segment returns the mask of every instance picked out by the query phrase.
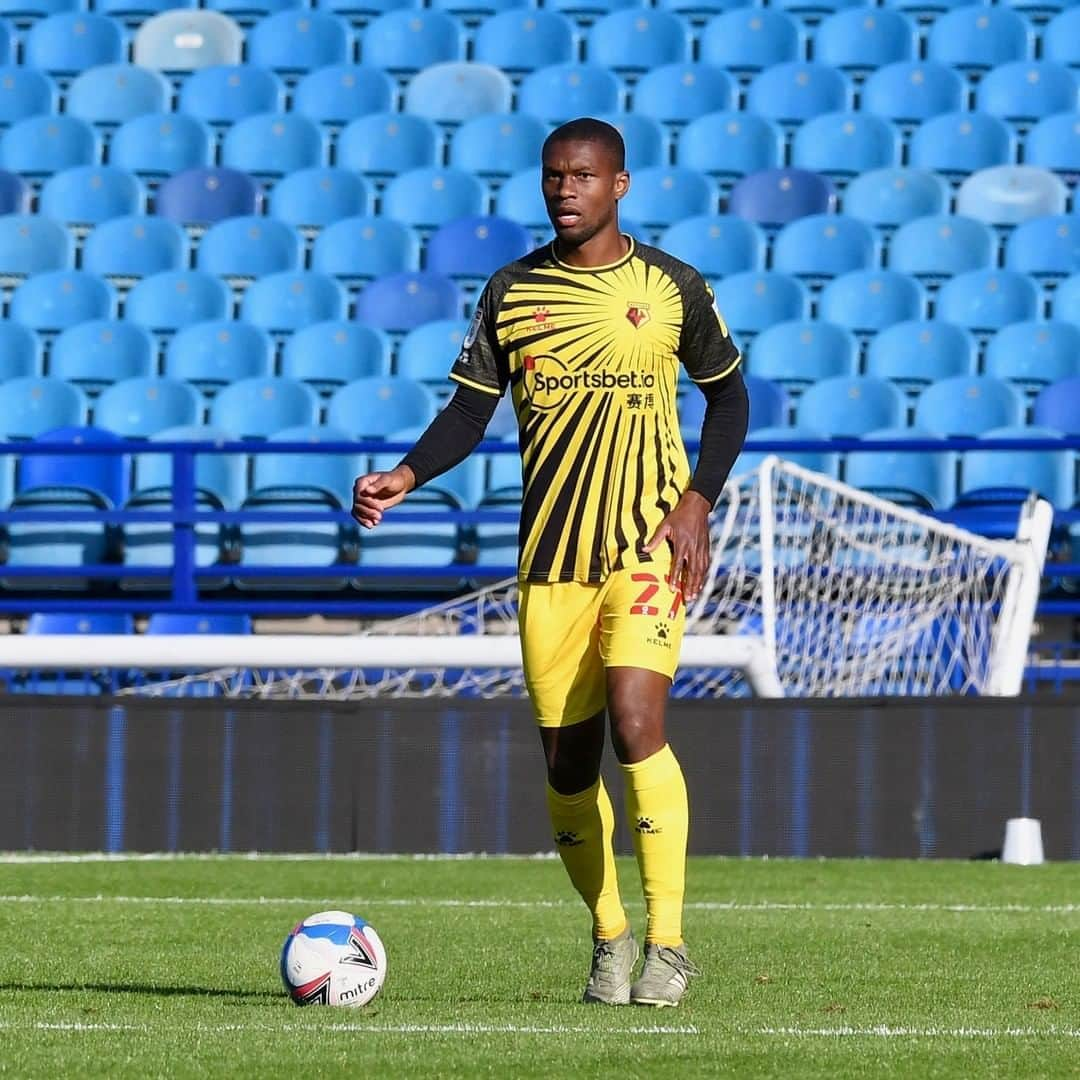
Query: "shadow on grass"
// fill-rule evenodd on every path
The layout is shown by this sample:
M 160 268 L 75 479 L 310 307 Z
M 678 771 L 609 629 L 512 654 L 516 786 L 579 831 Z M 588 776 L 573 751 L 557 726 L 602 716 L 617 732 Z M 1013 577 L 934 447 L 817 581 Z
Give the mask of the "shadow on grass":
M 259 991 L 197 986 L 177 986 L 119 982 L 115 983 L 93 982 L 88 983 L 24 982 L 0 982 L 0 992 L 91 992 L 169 997 L 229 998 L 243 1000 L 279 1000 L 282 996 L 282 992 Z

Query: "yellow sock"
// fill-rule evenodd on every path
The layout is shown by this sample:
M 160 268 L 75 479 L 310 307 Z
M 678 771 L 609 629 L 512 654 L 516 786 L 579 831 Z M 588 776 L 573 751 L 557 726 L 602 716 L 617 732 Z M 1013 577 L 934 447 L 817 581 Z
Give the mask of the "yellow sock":
M 548 785 L 547 792 L 549 811 L 558 852 L 573 884 L 584 900 L 593 916 L 593 934 L 596 939 L 610 940 L 618 936 L 626 927 L 627 919 L 619 896 L 613 846 L 614 814 L 612 804 L 601 778 L 583 792 L 563 796 Z
M 689 813 L 686 786 L 680 766 L 670 747 L 666 745 L 644 761 L 622 766 L 626 781 L 625 802 L 647 908 L 647 943 L 676 947 L 682 943 L 682 915 Z

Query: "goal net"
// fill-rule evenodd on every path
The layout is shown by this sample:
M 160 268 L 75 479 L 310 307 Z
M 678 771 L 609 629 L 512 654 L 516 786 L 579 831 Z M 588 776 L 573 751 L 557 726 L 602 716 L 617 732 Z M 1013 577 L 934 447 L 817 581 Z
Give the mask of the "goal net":
M 989 540 L 771 456 L 752 472 L 731 478 L 712 517 L 713 555 L 705 589 L 691 609 L 674 694 L 681 697 L 741 696 L 1012 695 L 1020 691 L 1052 516 L 1049 504 L 1033 498 L 1022 508 L 1015 540 Z M 507 581 L 404 618 L 382 622 L 362 635 L 281 635 L 112 638 L 97 657 L 94 639 L 74 637 L 66 651 L 60 638 L 8 638 L 6 642 L 31 649 L 24 666 L 123 667 L 173 671 L 172 677 L 151 679 L 126 691 L 142 695 L 347 699 L 413 696 L 490 697 L 525 694 L 517 633 L 516 582 Z

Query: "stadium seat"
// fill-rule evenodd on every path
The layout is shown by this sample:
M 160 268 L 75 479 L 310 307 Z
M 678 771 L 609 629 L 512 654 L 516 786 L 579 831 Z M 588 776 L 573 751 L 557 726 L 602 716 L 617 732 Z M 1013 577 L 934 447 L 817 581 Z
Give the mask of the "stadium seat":
M 906 389 L 918 390 L 935 381 L 958 375 L 974 374 L 976 369 L 976 343 L 968 330 L 941 320 L 928 321 L 916 319 L 896 323 L 875 334 L 870 340 L 866 361 L 866 374 L 889 380 Z
M 805 36 L 799 24 L 793 17 L 773 8 L 737 7 L 712 17 L 701 32 L 699 48 L 701 62 L 738 73 L 754 73 L 776 64 L 805 59 Z
M 207 67 L 192 73 L 183 81 L 179 98 L 179 111 L 210 124 L 226 125 L 255 115 L 280 112 L 285 106 L 285 89 L 280 79 L 270 70 L 251 64 L 236 64 Z
M 1080 112 L 1064 113 L 1041 120 L 1028 131 L 1024 143 L 1025 162 L 1034 166 L 1040 166 L 1066 175 L 1066 180 L 1080 172 Z
M 225 317 L 231 301 L 227 286 L 213 275 L 198 270 L 173 270 L 156 273 L 143 279 L 131 289 L 124 301 L 124 317 L 156 333 L 172 332 L 191 324 Z
M 144 210 L 145 194 L 142 184 L 134 174 L 113 166 L 91 165 L 79 166 L 56 173 L 45 182 L 40 192 L 38 212 L 53 220 L 73 224 L 96 224 L 120 217 L 139 214 Z
M 700 63 L 685 62 L 668 64 L 650 70 L 634 85 L 632 111 L 668 124 L 682 124 L 713 112 L 731 110 L 737 106 L 737 83 L 722 68 Z
M 1080 375 L 1080 327 L 1058 320 L 1043 321 L 1039 320 L 1014 323 L 1003 327 L 995 333 L 987 346 L 985 356 L 985 374 L 1012 382 L 1024 389 L 1035 389 L 1062 379 Z
M 129 170 L 144 178 L 161 179 L 183 171 L 211 165 L 213 157 L 212 136 L 210 130 L 203 122 L 181 113 L 173 114 L 145 114 L 121 125 L 112 135 L 109 148 L 110 163 L 117 167 Z
M 946 176 L 961 177 L 988 167 L 1011 163 L 1015 158 L 1015 136 L 1003 120 L 979 112 L 956 112 L 939 115 L 923 122 L 914 134 L 909 144 L 909 165 L 938 172 Z
M 877 263 L 878 242 L 871 228 L 857 219 L 838 214 L 818 214 L 800 218 L 785 225 L 775 238 L 772 251 L 772 268 L 778 271 L 810 279 L 820 279 L 872 267 Z
M 749 431 L 755 432 L 763 428 L 771 428 L 787 424 L 788 398 L 786 391 L 780 386 L 768 380 L 751 375 L 745 375 L 744 379 L 749 401 Z M 700 433 L 700 422 L 694 436 L 698 437 Z M 694 400 L 694 395 L 689 395 L 689 400 Z
M 92 127 L 83 120 L 63 115 L 42 115 L 29 117 L 13 124 L 5 130 L 0 138 L 0 163 L 4 168 L 27 177 L 46 176 L 64 169 L 97 163 L 99 155 L 99 140 Z
M 399 346 L 395 366 L 395 375 L 423 382 L 439 384 L 449 389 L 448 374 L 461 348 L 469 324 L 464 319 L 446 319 L 426 323 L 408 332 Z
M 210 224 L 231 217 L 255 214 L 260 210 L 261 194 L 254 180 L 245 174 L 232 169 L 213 167 L 186 170 L 174 175 L 162 184 L 156 195 L 156 213 L 164 217 L 185 224 Z
M 30 214 L 33 194 L 31 187 L 17 174 L 6 171 L 0 170 L 0 216 L 12 214 L 23 215 Z
M 211 10 L 219 11 L 233 18 L 243 26 L 249 26 L 260 18 L 298 6 L 294 0 L 206 0 L 206 7 Z
M 831 437 L 860 437 L 880 428 L 900 427 L 904 425 L 906 409 L 902 392 L 890 382 L 870 376 L 836 376 L 817 382 L 806 390 L 796 404 L 797 425 L 827 433 Z
M 347 297 L 340 284 L 327 274 L 316 271 L 286 271 L 257 279 L 245 292 L 241 306 L 241 317 L 272 332 L 292 331 L 315 323 L 344 318 Z
M 155 612 L 150 614 L 144 633 L 152 635 L 229 634 L 252 634 L 252 624 L 250 616 L 243 614 L 224 614 L 211 611 L 203 613 L 187 613 Z
M 430 66 L 412 76 L 405 91 L 404 106 L 406 111 L 440 123 L 455 124 L 489 114 L 509 112 L 512 105 L 513 87 L 508 77 L 496 67 L 484 64 L 460 62 L 447 62 Z
M 511 113 L 497 113 L 468 120 L 455 130 L 450 141 L 449 162 L 453 167 L 482 176 L 506 177 L 522 169 L 535 168 L 540 159 L 542 145 L 547 133 L 547 127 L 536 117 Z
M 386 437 L 405 428 L 426 427 L 435 416 L 437 405 L 433 393 L 420 382 L 400 377 L 371 377 L 354 380 L 336 391 L 328 404 L 326 422 L 358 438 Z
M 292 91 L 292 111 L 324 125 L 339 127 L 359 117 L 373 113 L 389 112 L 393 105 L 395 89 L 393 80 L 386 72 L 368 65 L 341 64 L 320 67 L 303 76 Z
M 545 66 L 529 74 L 518 88 L 516 111 L 552 124 L 559 124 L 575 117 L 606 114 L 619 111 L 621 91 L 617 78 L 610 70 L 599 65 L 570 62 Z
M 839 10 L 859 4 L 860 0 L 778 0 L 777 7 L 789 11 L 803 19 L 809 22 L 814 22 Z
M 1053 383 L 1043 389 L 1036 398 L 1033 406 L 1032 421 L 1035 425 L 1056 430 L 1068 435 L 1080 435 L 1080 376 L 1073 376 Z
M 1066 6 L 1065 10 L 1060 10 L 1041 30 L 1041 55 L 1044 60 L 1053 61 L 1074 68 L 1080 68 L 1080 13 L 1074 7 Z
M 954 277 L 943 285 L 937 297 L 936 316 L 966 327 L 976 332 L 997 330 L 1010 323 L 1035 318 L 1038 313 L 1039 299 L 1038 291 L 1032 279 L 1015 271 L 992 269 L 972 270 Z
M 479 63 L 491 65 L 512 74 L 529 72 L 545 66 L 573 61 L 576 57 L 576 34 L 573 22 L 561 13 L 544 9 L 514 7 L 493 15 L 483 21 L 474 33 L 473 58 Z
M 853 375 L 857 373 L 858 344 L 849 330 L 823 320 L 812 321 L 797 320 L 774 325 L 764 330 L 754 339 L 748 364 L 756 376 L 769 379 L 789 389 L 801 389 L 819 380 L 838 375 Z
M 845 482 L 879 497 L 922 511 L 948 509 L 954 502 L 957 455 L 950 451 L 856 451 L 847 453 L 845 464 Z M 939 437 L 930 432 L 915 428 L 893 427 L 870 432 L 863 437 L 868 441 L 931 439 Z
M 116 300 L 113 290 L 106 282 L 92 274 L 77 270 L 57 270 L 37 274 L 26 279 L 12 294 L 9 307 L 9 317 L 39 331 L 59 331 L 80 322 L 113 316 Z
M 144 438 L 170 427 L 201 423 L 204 404 L 202 397 L 194 387 L 178 379 L 151 376 L 133 378 L 117 381 L 103 391 L 94 406 L 94 425 L 125 437 Z
M 435 64 L 465 59 L 465 42 L 462 27 L 452 15 L 436 10 L 411 9 L 387 12 L 366 25 L 362 38 L 361 57 L 364 63 L 394 73 L 413 73 Z
M 867 172 L 851 181 L 843 192 L 842 207 L 844 213 L 879 228 L 890 228 L 902 225 L 921 217 L 936 216 L 947 210 L 950 196 L 948 184 L 937 174 L 923 170 L 907 168 L 884 168 Z
M 784 136 L 780 128 L 766 119 L 747 113 L 722 111 L 711 113 L 690 122 L 680 134 L 677 149 L 678 165 L 719 177 L 733 178 L 779 167 L 784 160 Z
M 967 271 L 991 267 L 995 263 L 996 240 L 990 228 L 984 224 L 962 216 L 941 215 L 920 218 L 901 225 L 892 238 L 889 250 L 889 264 L 891 268 L 924 279 L 944 279 Z
M 1053 318 L 1080 325 L 1080 275 L 1073 275 L 1057 284 L 1052 295 L 1051 305 Z
M 171 89 L 167 80 L 158 72 L 124 63 L 93 67 L 77 77 L 68 89 L 65 96 L 65 112 L 94 124 L 105 125 L 118 125 L 139 115 L 168 111 Z
M 431 120 L 407 114 L 374 113 L 353 120 L 341 131 L 336 148 L 336 162 L 339 167 L 377 176 L 392 176 L 412 169 L 435 166 L 439 139 L 437 129 Z
M 605 66 L 623 75 L 641 73 L 669 64 L 686 63 L 691 59 L 691 40 L 686 25 L 680 17 L 670 12 L 637 8 L 623 8 L 601 17 L 590 27 L 585 37 L 585 55 L 589 62 Z M 569 55 L 558 59 L 573 59 Z
M 458 286 L 450 279 L 439 274 L 426 272 L 406 272 L 380 277 L 363 290 L 357 300 L 356 317 L 367 324 L 392 332 L 406 331 L 424 323 L 438 319 L 458 318 L 461 314 L 462 300 Z
M 813 31 L 813 53 L 815 61 L 849 72 L 873 72 L 891 63 L 910 61 L 918 57 L 916 25 L 903 13 L 889 8 L 853 7 L 830 14 Z
M 728 212 L 768 227 L 778 227 L 805 216 L 828 213 L 836 208 L 836 191 L 828 179 L 815 173 L 798 169 L 781 168 L 766 170 L 748 175 L 735 184 L 730 194 Z
M 871 74 L 861 89 L 861 109 L 902 124 L 918 123 L 939 115 L 962 111 L 965 102 L 966 90 L 963 78 L 950 66 L 934 61 L 913 60 L 897 62 L 883 66 Z
M 991 7 L 980 4 L 973 4 L 942 14 L 931 27 L 927 43 L 927 58 L 948 64 L 963 72 L 982 72 L 1011 61 L 1029 59 L 1034 53 L 1034 34 L 1032 26 L 1025 17 L 1006 7 Z
M 703 215 L 688 218 L 669 226 L 660 238 L 659 246 L 669 253 L 693 266 L 706 278 L 720 278 L 733 273 L 763 269 L 765 264 L 766 239 L 762 230 L 753 223 L 732 215 Z
M 52 377 L 64 379 L 92 394 L 119 380 L 154 374 L 154 343 L 148 332 L 133 322 L 114 320 L 91 320 L 70 327 L 62 332 L 52 344 L 49 356 L 49 373 Z
M 251 492 L 261 493 L 289 491 L 294 495 L 306 489 L 315 488 L 331 496 L 339 509 L 351 507 L 353 483 L 356 477 L 367 471 L 365 457 L 360 454 L 323 453 L 306 454 L 284 453 L 261 453 L 254 456 Z M 269 437 L 269 442 L 303 442 L 315 445 L 328 442 L 349 442 L 351 437 L 342 429 L 297 424 L 281 429 Z
M 169 342 L 165 356 L 163 373 L 170 378 L 186 381 L 204 393 L 216 391 L 230 383 L 249 378 L 270 376 L 273 372 L 273 344 L 264 330 L 242 321 L 224 320 L 211 320 L 190 325 L 179 330 Z
M 712 185 L 706 177 L 694 170 L 679 166 L 660 166 L 636 171 L 630 189 L 621 202 L 620 208 L 629 218 L 649 226 L 665 227 L 688 217 L 712 214 L 716 209 L 716 196 Z
M 758 468 L 766 458 L 774 454 L 784 460 L 837 479 L 839 472 L 839 455 L 835 453 L 799 450 L 761 451 L 744 449 L 739 455 L 732 470 L 732 476 L 744 475 Z M 751 437 L 755 440 L 815 441 L 827 438 L 821 432 L 801 427 L 767 426 L 755 429 Z
M 260 20 L 246 36 L 246 62 L 273 70 L 284 75 L 305 73 L 324 66 L 352 61 L 353 46 L 352 35 L 347 23 L 338 16 L 320 10 L 290 9 L 272 14 Z
M 358 378 L 390 375 L 391 351 L 389 338 L 383 331 L 360 323 L 334 320 L 308 326 L 291 334 L 285 343 L 281 364 L 281 375 L 306 382 L 321 393 L 331 392 L 341 386 Z
M 55 84 L 48 75 L 34 69 L 5 64 L 0 66 L 0 128 L 28 117 L 56 112 L 57 93 Z
M 130 634 L 134 632 L 134 619 L 130 614 L 124 613 L 95 611 L 83 613 L 49 612 L 32 614 L 27 621 L 26 634 Z
M 1080 217 L 1073 215 L 1055 214 L 1050 216 L 1038 217 L 1019 225 L 1007 238 L 1005 266 L 1009 269 L 1029 274 L 1037 278 L 1059 278 L 1080 272 Z
M 749 111 L 781 123 L 795 124 L 826 113 L 846 111 L 851 105 L 851 85 L 846 76 L 836 69 L 816 62 L 795 61 L 771 66 L 755 76 L 747 93 L 746 106 Z
M 156 15 L 179 8 L 191 8 L 196 6 L 195 0 L 95 0 L 94 9 L 117 20 L 127 29 L 135 29 L 145 21 Z
M 551 233 L 551 226 L 539 181 L 538 168 L 534 165 L 514 173 L 500 185 L 495 197 L 495 211 L 498 215 L 515 221 L 548 237 Z
M 716 304 L 734 334 L 753 334 L 780 322 L 803 319 L 809 316 L 809 298 L 805 286 L 795 278 L 773 271 L 749 271 L 726 276 L 714 285 Z
M 895 270 L 867 269 L 849 272 L 835 278 L 825 286 L 819 299 L 818 312 L 820 317 L 859 333 L 875 333 L 899 322 L 922 318 L 925 313 L 925 296 L 922 288 L 916 280 Z
M 42 349 L 40 339 L 32 330 L 17 323 L 6 321 L 0 321 L 0 382 L 10 379 L 26 376 L 40 376 L 42 372 Z M 0 458 L 0 471 L 5 469 L 4 461 Z M 0 477 L 0 490 L 3 490 L 2 477 Z M 0 506 L 4 502 L 0 497 Z
M 1073 72 L 1066 66 L 1052 61 L 1021 60 L 1000 65 L 985 74 L 980 81 L 976 93 L 976 107 L 986 113 L 1012 122 L 1029 122 L 1067 111 L 1075 111 L 1080 103 L 1078 96 L 1080 92 Z
M 889 121 L 869 113 L 842 112 L 825 114 L 811 119 L 800 125 L 793 138 L 791 160 L 793 166 L 836 178 L 856 177 L 871 170 L 899 164 L 901 148 L 899 133 Z
M 1074 453 L 1063 448 L 1059 451 L 1035 450 L 1010 450 L 1006 452 L 972 449 L 961 455 L 960 480 L 957 504 L 963 506 L 1000 503 L 1022 503 L 1032 491 L 1049 501 L 1057 508 L 1071 507 L 1075 500 L 1075 489 L 1073 481 Z M 982 438 L 1008 439 L 1061 438 L 1061 432 L 1043 427 L 1004 426 L 982 432 Z
M 400 174 L 389 183 L 382 193 L 381 213 L 405 224 L 422 228 L 435 228 L 461 217 L 478 216 L 485 212 L 486 192 L 480 181 L 471 174 L 455 168 L 435 166 L 410 170 Z
M 195 483 L 197 493 L 216 502 L 219 507 L 230 510 L 239 508 L 247 489 L 247 456 L 242 454 L 222 453 L 198 453 L 194 455 Z M 154 453 L 147 452 L 136 455 L 133 491 L 136 495 L 167 492 L 171 496 L 173 489 L 173 456 L 164 452 Z M 230 440 L 230 434 L 220 429 L 201 424 L 185 425 L 163 429 L 150 436 L 150 442 L 196 442 L 223 443 Z
M 301 249 L 297 234 L 291 227 L 279 221 L 256 216 L 247 216 L 227 219 L 212 226 L 202 237 L 197 254 L 197 268 L 221 277 L 253 278 L 277 272 L 300 269 Z
M 459 218 L 441 226 L 430 238 L 427 245 L 425 266 L 428 271 L 440 273 L 452 278 L 487 278 L 505 264 L 520 258 L 533 247 L 531 236 L 524 227 L 510 220 L 496 216 Z
M 204 10 L 171 10 L 152 17 L 141 24 L 133 38 L 133 62 L 139 65 L 167 72 L 186 72 L 217 65 L 233 65 L 242 63 L 244 36 L 239 26 L 230 18 L 220 13 Z
M 223 165 L 261 178 L 277 179 L 290 172 L 323 164 L 326 153 L 325 136 L 315 122 L 297 114 L 285 113 L 267 113 L 245 118 L 235 123 L 229 128 L 222 143 L 221 160 Z
M 61 428 L 86 425 L 88 412 L 88 399 L 79 388 L 61 379 L 36 376 L 23 376 L 4 381 L 0 396 L 0 435 L 5 439 L 33 439 L 46 432 Z
M 274 185 L 270 198 L 269 215 L 294 227 L 324 227 L 348 218 L 361 217 L 367 212 L 371 201 L 368 186 L 360 176 L 345 169 L 325 167 L 314 167 L 289 173 Z
M 945 436 L 975 436 L 997 427 L 1023 424 L 1024 406 L 1022 395 L 1010 383 L 989 376 L 971 375 L 960 375 L 936 381 L 922 392 L 916 404 L 915 425 L 933 433 Z
M 240 438 L 266 438 L 286 428 L 316 425 L 319 418 L 319 403 L 317 393 L 305 383 L 285 377 L 267 376 L 254 376 L 231 382 L 217 393 L 210 405 L 210 423 Z
M 119 25 L 107 16 L 89 12 L 66 12 L 49 16 L 35 23 L 26 35 L 23 44 L 23 63 L 53 75 L 74 75 L 96 66 L 121 63 L 125 59 L 122 35 Z
M 401 272 L 418 270 L 420 263 L 420 244 L 417 234 L 409 226 L 385 217 L 360 217 L 344 219 L 324 228 L 316 239 L 311 252 L 311 268 L 347 281 L 368 279 Z
M 63 270 L 73 265 L 74 246 L 67 230 L 58 223 L 37 215 L 20 213 L 0 215 L 0 276 L 7 278 Z

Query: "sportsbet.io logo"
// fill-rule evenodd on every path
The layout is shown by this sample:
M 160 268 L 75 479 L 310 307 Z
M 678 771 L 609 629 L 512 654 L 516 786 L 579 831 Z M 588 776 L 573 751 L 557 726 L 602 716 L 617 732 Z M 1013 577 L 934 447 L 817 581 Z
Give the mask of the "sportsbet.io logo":
M 572 393 L 597 392 L 604 393 L 625 392 L 627 402 L 639 408 L 645 399 L 651 401 L 656 383 L 655 373 L 632 371 L 615 372 L 596 368 L 570 372 L 559 358 L 551 354 L 525 355 L 523 362 L 523 375 L 524 385 L 531 407 L 541 410 L 552 409 L 562 405 Z

